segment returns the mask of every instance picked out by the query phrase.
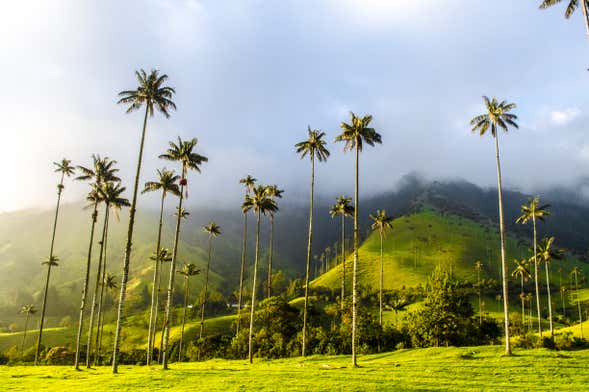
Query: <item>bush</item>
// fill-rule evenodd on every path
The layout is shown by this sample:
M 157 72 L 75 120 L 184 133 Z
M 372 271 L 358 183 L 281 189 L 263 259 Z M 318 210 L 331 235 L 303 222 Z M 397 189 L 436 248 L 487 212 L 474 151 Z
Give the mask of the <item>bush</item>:
M 71 365 L 74 361 L 74 353 L 70 352 L 66 347 L 52 347 L 47 353 L 45 357 L 46 363 L 49 365 Z

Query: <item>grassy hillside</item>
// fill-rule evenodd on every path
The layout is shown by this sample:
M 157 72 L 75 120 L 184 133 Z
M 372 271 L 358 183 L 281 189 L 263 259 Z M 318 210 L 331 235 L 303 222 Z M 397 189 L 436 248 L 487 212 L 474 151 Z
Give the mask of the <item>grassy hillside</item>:
M 589 379 L 589 374 L 584 370 L 589 359 L 589 350 L 562 353 L 543 349 L 531 350 L 517 350 L 515 356 L 503 357 L 501 347 L 488 346 L 472 348 L 440 348 L 401 350 L 397 352 L 363 356 L 359 357 L 360 368 L 350 368 L 350 358 L 346 356 L 329 357 L 317 356 L 267 361 L 256 360 L 252 366 L 245 361 L 214 360 L 196 363 L 171 364 L 171 371 L 162 371 L 157 367 L 119 366 L 120 375 L 112 375 L 109 367 L 79 371 L 69 367 L 0 366 L 0 383 L 4 390 L 16 391 L 43 390 L 99 391 L 114 390 L 150 391 L 164 388 L 170 391 L 206 390 L 211 391 L 266 390 L 392 390 L 396 391 L 431 390 L 478 390 L 493 391 L 516 390 L 585 390 Z

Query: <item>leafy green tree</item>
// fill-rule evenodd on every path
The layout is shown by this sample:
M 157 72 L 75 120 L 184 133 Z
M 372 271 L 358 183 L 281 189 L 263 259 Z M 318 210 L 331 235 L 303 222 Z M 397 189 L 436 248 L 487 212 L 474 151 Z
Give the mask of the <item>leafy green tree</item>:
M 208 255 L 206 272 L 205 277 L 205 283 L 202 297 L 201 310 L 200 328 L 199 337 L 203 338 L 205 319 L 204 321 L 206 302 L 207 304 L 208 286 L 210 266 L 212 258 L 212 239 L 222 234 L 220 227 L 216 223 L 211 221 L 207 226 L 203 226 L 203 231 L 207 233 L 209 237 L 208 244 Z
M 52 163 L 56 166 L 55 172 L 61 175 L 60 181 L 57 186 L 57 191 L 58 195 L 53 225 L 50 249 L 48 259 L 52 260 L 53 256 L 58 217 L 61 198 L 64 187 L 64 178 L 73 175 L 74 169 L 71 165 L 71 160 L 63 158 L 60 162 L 56 162 Z M 41 315 L 36 349 L 35 354 L 35 365 L 37 365 L 42 342 L 42 335 L 46 310 L 47 294 L 49 286 L 52 266 L 50 262 L 47 266 L 47 271 Z
M 238 298 L 238 304 L 236 326 L 236 335 L 240 334 L 239 333 L 241 320 L 241 311 L 243 299 L 243 286 L 244 280 L 245 264 L 247 253 L 247 230 L 248 222 L 247 215 L 248 215 L 247 211 L 243 211 L 244 219 L 243 233 L 241 258 L 240 279 Z M 250 175 L 248 175 L 244 178 L 240 179 L 239 183 L 244 186 L 246 190 L 245 197 L 247 197 L 253 189 L 254 186 L 257 180 Z
M 499 129 L 507 132 L 509 125 L 518 129 L 517 116 L 509 112 L 517 106 L 513 103 L 509 103 L 505 101 L 500 102 L 494 97 L 491 101 L 488 97 L 483 96 L 486 112 L 473 118 L 470 123 L 473 132 L 479 133 L 481 137 L 490 129 L 491 134 L 495 141 L 498 190 L 499 220 L 501 251 L 502 283 L 503 289 L 504 320 L 505 338 L 505 355 L 511 355 L 511 351 L 509 333 L 509 313 L 508 290 L 508 269 L 506 261 L 505 236 L 501 169 L 499 151 Z
M 148 331 L 147 364 L 149 366 L 153 358 L 153 350 L 155 331 L 157 316 L 157 304 L 159 297 L 159 290 L 158 281 L 160 274 L 160 261 L 158 257 L 161 253 L 161 242 L 163 223 L 163 215 L 165 199 L 168 194 L 180 196 L 180 191 L 177 183 L 180 177 L 173 172 L 175 171 L 164 169 L 157 169 L 157 177 L 156 181 L 152 181 L 146 182 L 142 193 L 155 192 L 161 192 L 159 222 L 156 245 L 156 249 L 154 253 L 155 257 L 154 262 L 154 272 L 150 312 L 150 318 Z
M 370 217 L 373 222 L 371 227 L 373 231 L 378 231 L 380 240 L 380 254 L 379 277 L 379 324 L 382 328 L 383 297 L 383 277 L 384 273 L 383 266 L 383 241 L 387 230 L 392 230 L 393 228 L 392 222 L 393 218 L 387 215 L 385 210 L 377 210 L 375 214 L 370 214 Z
M 253 363 L 253 353 L 252 340 L 253 332 L 256 294 L 257 282 L 257 272 L 260 249 L 260 229 L 261 215 L 263 214 L 274 213 L 278 211 L 278 207 L 274 199 L 270 197 L 266 187 L 259 185 L 253 189 L 252 195 L 246 195 L 245 201 L 241 209 L 245 212 L 253 210 L 257 217 L 256 248 L 255 253 L 253 277 L 252 292 L 250 311 L 250 321 L 248 343 L 248 358 L 250 363 Z
M 579 320 L 579 324 L 582 338 L 584 338 L 583 330 L 583 326 L 582 325 L 583 321 L 581 309 L 581 302 L 579 298 L 578 289 L 579 291 L 578 282 L 578 278 L 581 273 L 582 273 L 581 269 L 577 266 L 575 266 L 571 271 L 571 277 L 574 281 L 575 287 L 576 302 L 577 302 Z
M 352 357 L 353 367 L 357 366 L 356 350 L 357 346 L 356 326 L 358 296 L 357 291 L 357 280 L 359 237 L 359 228 L 358 224 L 359 208 L 359 156 L 363 149 L 364 144 L 371 146 L 382 143 L 381 135 L 373 128 L 369 127 L 372 120 L 372 116 L 368 115 L 361 117 L 356 116 L 353 112 L 350 112 L 351 118 L 350 124 L 343 122 L 341 124 L 342 133 L 335 138 L 336 143 L 341 141 L 345 143 L 344 151 L 355 151 L 355 183 L 354 204 L 355 208 L 354 215 L 354 252 L 352 282 Z
M 305 158 L 308 154 L 311 164 L 311 175 L 310 196 L 309 219 L 306 260 L 305 291 L 304 302 L 303 321 L 302 344 L 302 356 L 305 357 L 307 329 L 308 305 L 308 297 L 310 274 L 310 267 L 312 247 L 313 217 L 315 173 L 315 158 L 320 162 L 326 161 L 330 154 L 326 146 L 325 133 L 318 130 L 312 130 L 308 125 L 308 138 L 300 142 L 295 145 L 296 153 L 300 155 L 301 159 Z
M 545 217 L 550 215 L 551 213 L 548 209 L 550 205 L 539 205 L 539 199 L 536 197 L 530 200 L 529 199 L 529 204 L 521 206 L 521 214 L 517 219 L 515 223 L 526 224 L 530 221 L 532 222 L 533 232 L 533 246 L 532 259 L 534 266 L 534 276 L 536 295 L 536 300 L 538 320 L 538 329 L 540 337 L 542 339 L 541 310 L 539 282 L 539 262 L 537 256 L 537 229 L 536 224 L 537 220 L 543 222 Z
M 525 325 L 525 300 L 524 285 L 524 281 L 527 281 L 531 276 L 530 272 L 527 269 L 527 264 L 528 260 L 525 259 L 520 261 L 520 260 L 515 259 L 514 262 L 516 265 L 516 267 L 512 273 L 512 276 L 520 279 L 521 290 L 520 294 L 522 319 L 522 325 Z
M 354 207 L 350 205 L 351 201 L 351 198 L 342 195 L 337 198 L 335 204 L 331 207 L 330 212 L 331 217 L 341 216 L 341 284 L 340 305 L 340 309 L 343 310 L 345 301 L 345 283 L 346 277 L 345 256 L 346 252 L 345 245 L 345 218 L 353 215 L 354 211 Z
M 568 0 L 568 4 L 565 11 L 565 18 L 569 19 L 579 6 L 581 4 L 582 11 L 584 16 L 587 33 L 589 36 L 589 20 L 588 5 L 588 1 L 584 0 Z M 560 3 L 562 0 L 543 0 L 539 7 L 541 9 L 546 9 Z
M 538 249 L 537 253 L 536 258 L 540 258 L 545 264 L 546 280 L 547 292 L 547 296 L 549 315 L 549 321 L 551 338 L 553 341 L 554 337 L 553 319 L 552 312 L 551 292 L 550 287 L 550 272 L 549 265 L 552 260 L 561 260 L 564 253 L 562 250 L 553 248 L 553 244 L 555 239 L 553 236 L 549 238 L 543 238 L 538 245 Z
M 184 276 L 184 282 L 185 280 L 184 289 L 184 301 L 182 321 L 181 334 L 179 343 L 178 356 L 178 360 L 181 361 L 182 357 L 182 349 L 184 334 L 185 327 L 186 313 L 188 305 L 189 287 L 189 278 L 196 275 L 200 274 L 200 270 L 196 266 L 195 264 L 185 264 L 183 268 L 177 272 Z
M 37 312 L 34 305 L 33 304 L 29 304 L 27 305 L 23 305 L 21 308 L 20 313 L 25 315 L 25 322 L 23 334 L 23 338 L 21 346 L 21 356 L 24 351 L 24 349 L 26 338 L 28 327 L 29 318 Z
M 136 89 L 123 91 L 118 94 L 120 98 L 118 104 L 128 105 L 127 114 L 136 111 L 145 105 L 145 110 L 140 144 L 132 197 L 123 265 L 123 270 L 117 314 L 117 321 L 115 333 L 112 363 L 112 373 L 118 373 L 118 362 L 123 314 L 130 262 L 138 192 L 144 145 L 146 133 L 148 116 L 152 118 L 156 109 L 166 117 L 170 117 L 169 110 L 175 110 L 176 106 L 172 99 L 175 93 L 174 88 L 164 85 L 169 77 L 165 74 L 160 75 L 158 70 L 151 70 L 149 74 L 142 69 L 135 72 L 138 84 Z
M 274 232 L 274 213 L 269 212 L 270 221 L 271 225 L 269 245 L 269 259 L 268 263 L 267 286 L 267 299 L 272 295 L 272 270 L 273 254 Z M 280 190 L 277 185 L 268 186 L 268 196 L 274 199 L 282 198 L 282 194 L 284 193 L 284 190 Z
M 208 158 L 195 152 L 194 149 L 198 142 L 196 138 L 184 141 L 178 136 L 178 143 L 170 142 L 170 147 L 165 154 L 160 155 L 161 160 L 162 159 L 181 163 L 180 195 L 177 210 L 177 218 L 170 270 L 166 305 L 164 319 L 165 326 L 162 359 L 162 365 L 164 369 L 168 369 L 168 362 L 170 354 L 168 351 L 169 341 L 169 335 L 172 321 L 171 316 L 171 310 L 173 298 L 174 282 L 181 220 L 184 215 L 184 211 L 182 207 L 184 196 L 184 192 L 187 185 L 186 175 L 188 170 L 194 170 L 200 173 L 200 167 L 203 163 L 208 161 Z

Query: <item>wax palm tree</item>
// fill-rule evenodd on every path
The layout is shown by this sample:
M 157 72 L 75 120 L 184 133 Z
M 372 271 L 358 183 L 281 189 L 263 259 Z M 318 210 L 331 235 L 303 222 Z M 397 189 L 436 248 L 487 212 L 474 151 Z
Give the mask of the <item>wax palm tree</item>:
M 531 276 L 530 272 L 527 269 L 527 264 L 528 260 L 524 259 L 520 260 L 515 259 L 514 262 L 516 267 L 512 273 L 512 276 L 520 279 L 521 290 L 520 295 L 521 304 L 522 312 L 522 325 L 525 325 L 525 300 L 524 285 L 524 281 L 527 281 Z
M 118 288 L 117 280 L 116 276 L 110 273 L 105 273 L 104 278 L 102 282 L 102 288 L 108 292 L 108 291 L 112 292 L 116 294 L 115 292 Z M 104 325 L 104 317 L 102 316 L 98 319 L 99 325 L 99 329 L 97 333 L 97 339 L 96 352 L 97 357 L 96 362 L 100 356 L 102 345 Z
M 182 357 L 182 349 L 184 333 L 185 327 L 186 313 L 188 305 L 189 287 L 189 278 L 196 275 L 200 274 L 200 271 L 195 264 L 185 264 L 183 268 L 177 272 L 184 276 L 184 301 L 182 323 L 180 340 L 179 343 L 178 360 L 181 361 Z
M 21 346 L 21 356 L 24 351 L 24 349 L 26 338 L 28 327 L 29 318 L 37 312 L 34 305 L 33 304 L 29 304 L 27 305 L 23 305 L 21 308 L 20 313 L 25 315 L 25 323 L 24 327 L 23 338 Z
M 69 177 L 74 174 L 74 169 L 71 165 L 71 160 L 63 158 L 60 162 L 52 162 L 56 168 L 53 172 L 60 173 L 60 181 L 57 186 L 57 200 L 50 246 L 49 259 L 53 258 L 55 239 L 61 197 L 64 187 L 64 177 Z M 35 353 L 35 365 L 38 365 L 38 359 L 42 341 L 42 337 L 46 308 L 47 293 L 49 286 L 51 271 L 51 266 L 49 263 L 47 270 L 46 280 L 44 292 L 44 297 L 42 305 L 41 318 L 39 328 L 36 352 Z
M 554 339 L 553 321 L 552 310 L 551 294 L 550 285 L 550 276 L 549 265 L 552 260 L 561 260 L 564 253 L 562 250 L 553 248 L 553 244 L 555 239 L 553 236 L 549 238 L 543 238 L 538 245 L 538 249 L 537 253 L 536 258 L 540 258 L 545 264 L 547 294 L 547 296 L 549 315 L 549 320 L 551 339 Z
M 184 197 L 184 193 L 187 186 L 187 181 L 186 177 L 188 170 L 194 170 L 200 173 L 200 167 L 203 163 L 208 161 L 208 158 L 193 151 L 198 143 L 196 138 L 184 141 L 178 136 L 178 143 L 170 142 L 170 147 L 165 154 L 160 155 L 161 160 L 162 159 L 181 163 L 180 195 L 177 210 L 177 217 L 176 226 L 170 271 L 164 320 L 166 325 L 164 333 L 164 342 L 162 358 L 162 364 L 164 369 L 168 369 L 169 352 L 168 354 L 169 334 L 172 320 L 171 317 L 171 309 L 173 298 L 175 272 L 181 221 L 183 213 L 182 205 Z
M 131 255 L 133 234 L 141 168 L 148 117 L 152 117 L 157 110 L 166 118 L 170 118 L 170 110 L 175 110 L 176 106 L 172 99 L 175 93 L 173 88 L 165 85 L 169 76 L 165 74 L 160 75 L 158 70 L 151 70 L 149 75 L 145 70 L 141 69 L 135 72 L 138 84 L 136 89 L 122 91 L 118 94 L 120 98 L 118 104 L 129 105 L 125 113 L 130 113 L 145 106 L 145 110 L 133 189 L 128 228 L 123 265 L 123 270 L 119 302 L 117 312 L 117 321 L 114 342 L 112 368 L 113 373 L 118 373 L 118 360 L 124 304 L 126 297 L 126 289 Z
M 180 196 L 180 191 L 177 183 L 180 177 L 175 174 L 173 170 L 167 170 L 165 168 L 157 170 L 157 177 L 156 181 L 152 181 L 146 182 L 142 193 L 155 192 L 161 192 L 159 222 L 156 245 L 154 265 L 154 272 L 150 312 L 150 317 L 148 333 L 147 360 L 148 367 L 153 359 L 153 338 L 155 334 L 156 316 L 157 312 L 156 305 L 159 295 L 157 282 L 160 274 L 159 265 L 160 267 L 160 261 L 157 257 L 161 248 L 161 240 L 163 224 L 163 215 L 165 199 L 168 193 L 176 196 Z
M 406 298 L 397 298 L 392 301 L 390 305 L 395 314 L 395 327 L 398 328 L 398 313 L 401 311 L 405 311 L 409 303 Z
M 470 123 L 473 132 L 477 132 L 482 136 L 490 129 L 491 134 L 495 141 L 498 190 L 499 220 L 501 251 L 501 260 L 504 314 L 505 340 L 505 351 L 506 355 L 511 355 L 511 351 L 509 335 L 509 313 L 508 290 L 508 270 L 506 261 L 505 234 L 503 204 L 501 170 L 499 152 L 499 129 L 507 132 L 509 125 L 518 129 L 517 116 L 509 112 L 517 106 L 514 103 L 500 102 L 494 97 L 491 101 L 488 97 L 483 96 L 486 112 L 473 118 Z
M 253 363 L 253 328 L 255 308 L 257 281 L 257 272 L 260 249 L 260 230 L 261 214 L 275 213 L 279 210 L 275 200 L 269 196 L 266 186 L 259 185 L 253 189 L 252 195 L 247 195 L 243 204 L 242 209 L 245 213 L 251 210 L 256 214 L 257 218 L 256 246 L 254 263 L 253 280 L 250 313 L 250 321 L 248 343 L 248 354 L 249 362 Z
M 242 249 L 241 257 L 240 280 L 238 298 L 237 320 L 236 323 L 236 334 L 240 333 L 239 332 L 241 320 L 240 314 L 242 305 L 243 297 L 243 285 L 244 281 L 245 263 L 247 254 L 247 220 L 247 211 L 243 211 L 244 219 Z M 254 186 L 257 180 L 250 175 L 248 175 L 240 180 L 239 183 L 245 187 L 246 191 L 245 196 L 247 197 L 253 189 Z
M 373 223 L 371 227 L 373 231 L 378 231 L 380 240 L 380 255 L 379 278 L 379 325 L 382 326 L 383 298 L 383 277 L 384 273 L 383 262 L 383 241 L 387 230 L 392 230 L 393 227 L 392 222 L 393 218 L 387 215 L 385 210 L 377 210 L 375 214 L 371 214 L 369 215 Z
M 539 262 L 536 256 L 537 254 L 537 228 L 536 224 L 538 220 L 544 223 L 544 218 L 552 213 L 548 209 L 550 205 L 539 205 L 539 199 L 536 197 L 529 200 L 529 204 L 521 206 L 521 214 L 517 219 L 515 223 L 526 224 L 530 221 L 532 222 L 533 234 L 533 247 L 532 254 L 534 269 L 534 276 L 536 295 L 536 300 L 538 320 L 538 329 L 540 337 L 542 337 L 541 312 L 541 304 L 539 284 Z
M 216 223 L 211 221 L 207 226 L 203 226 L 203 231 L 209 235 L 208 248 L 208 258 L 205 279 L 204 291 L 202 296 L 201 311 L 200 330 L 199 337 L 202 338 L 204 331 L 204 320 L 205 310 L 208 292 L 208 286 L 210 266 L 211 261 L 212 257 L 212 239 L 217 236 L 221 235 L 221 229 Z
M 336 203 L 331 207 L 330 212 L 331 217 L 341 216 L 341 282 L 340 305 L 341 310 L 344 310 L 345 288 L 346 271 L 345 264 L 345 255 L 346 251 L 345 246 L 345 218 L 353 215 L 354 211 L 354 207 L 350 205 L 351 201 L 351 198 L 342 195 L 336 199 Z
M 482 298 L 481 285 L 481 279 L 480 275 L 483 269 L 482 267 L 483 265 L 481 261 L 477 260 L 475 263 L 475 270 L 477 273 L 477 285 L 478 293 L 479 315 L 479 325 L 483 324 L 482 323 L 482 318 L 483 316 L 481 307 L 482 301 L 481 296 Z
M 308 300 L 310 273 L 310 267 L 312 247 L 313 214 L 314 196 L 315 168 L 315 158 L 320 162 L 326 161 L 330 154 L 326 146 L 325 133 L 318 130 L 312 130 L 309 125 L 307 132 L 308 132 L 308 139 L 295 144 L 296 153 L 300 155 L 301 159 L 305 158 L 308 154 L 311 162 L 311 178 L 310 195 L 309 218 L 306 261 L 305 292 L 303 319 L 302 350 L 302 356 L 305 357 L 307 326 Z
M 567 286 L 561 285 L 559 290 L 562 304 L 562 312 L 565 317 L 566 315 L 566 308 L 565 297 L 568 290 Z
M 172 258 L 172 254 L 170 250 L 166 248 L 161 248 L 159 252 L 153 252 L 152 256 L 150 256 L 150 260 L 154 261 L 159 259 L 160 265 L 160 271 L 163 271 L 164 263 L 171 262 Z M 157 290 L 157 294 L 155 306 L 155 314 L 154 316 L 155 324 L 157 324 L 159 308 L 159 299 L 161 295 L 161 287 L 162 273 L 160 273 L 158 277 Z M 165 327 L 165 320 L 163 320 L 162 323 L 158 354 L 157 358 L 158 364 L 161 360 L 161 355 L 163 348 L 163 339 Z M 153 344 L 155 344 L 155 338 L 156 330 L 154 325 L 152 333 L 153 334 L 152 339 Z
M 272 285 L 272 271 L 273 253 L 274 231 L 274 213 L 269 211 L 269 215 L 271 224 L 270 236 L 269 253 L 268 271 L 267 282 L 267 298 L 271 297 Z M 281 199 L 284 192 L 284 190 L 279 189 L 277 185 L 268 186 L 268 196 L 275 200 L 279 198 Z
M 569 19 L 579 6 L 580 3 L 582 8 L 583 14 L 585 21 L 585 25 L 588 36 L 589 34 L 589 17 L 588 8 L 589 2 L 586 0 L 568 0 L 568 4 L 565 11 L 565 18 Z M 561 0 L 543 0 L 539 7 L 541 9 L 546 9 L 555 5 L 561 2 Z
M 359 237 L 358 217 L 359 215 L 359 157 L 365 144 L 372 146 L 382 143 L 381 136 L 375 129 L 369 127 L 372 120 L 372 116 L 368 115 L 361 117 L 356 116 L 353 112 L 350 112 L 351 118 L 350 124 L 343 122 L 341 124 L 342 133 L 336 137 L 335 142 L 341 141 L 345 143 L 344 151 L 355 151 L 355 185 L 354 204 L 355 208 L 354 215 L 354 252 L 352 282 L 352 357 L 353 367 L 357 366 L 356 352 L 357 340 L 357 333 L 356 329 L 357 323 L 357 281 L 358 259 Z
M 582 323 L 583 323 L 581 308 L 581 303 L 579 298 L 578 289 L 579 291 L 578 282 L 578 278 L 581 273 L 582 273 L 581 269 L 577 266 L 575 266 L 571 271 L 570 275 L 572 276 L 570 277 L 574 280 L 575 288 L 575 293 L 578 310 L 579 320 L 579 324 L 582 338 L 584 338 L 583 329 Z

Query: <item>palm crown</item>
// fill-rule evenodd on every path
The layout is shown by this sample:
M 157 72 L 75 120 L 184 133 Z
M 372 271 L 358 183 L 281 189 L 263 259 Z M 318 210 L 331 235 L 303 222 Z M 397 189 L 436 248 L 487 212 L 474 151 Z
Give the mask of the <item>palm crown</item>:
M 555 239 L 553 236 L 549 238 L 543 238 L 538 245 L 537 253 L 537 257 L 544 261 L 544 262 L 548 263 L 552 260 L 558 260 L 562 259 L 564 252 L 563 250 L 553 248 L 553 244 Z
M 243 212 L 247 212 L 254 209 L 254 212 L 264 214 L 269 213 L 273 213 L 279 210 L 275 200 L 270 197 L 268 193 L 267 187 L 259 185 L 253 189 L 252 195 L 246 195 L 245 200 L 242 206 Z
M 172 261 L 172 256 L 170 251 L 166 248 L 161 248 L 157 253 L 157 255 L 154 251 L 150 257 L 150 259 L 155 261 L 156 259 L 163 263 L 164 262 L 168 262 Z
M 344 217 L 348 217 L 353 215 L 354 211 L 354 207 L 350 204 L 351 202 L 351 198 L 342 195 L 337 198 L 335 204 L 331 208 L 329 212 L 331 217 L 333 218 L 339 215 L 343 215 Z
M 180 195 L 179 187 L 177 183 L 180 177 L 181 176 L 176 175 L 174 171 L 165 168 L 161 169 L 157 169 L 157 177 L 158 177 L 156 181 L 149 181 L 145 183 L 143 193 L 157 191 L 161 190 L 164 194 L 170 193 L 176 196 Z
M 250 175 L 247 175 L 247 176 L 241 179 L 240 179 L 239 183 L 245 186 L 246 190 L 247 194 L 248 193 L 253 190 L 254 186 L 257 181 L 258 180 Z
M 138 87 L 134 90 L 128 90 L 122 91 L 118 94 L 120 98 L 117 104 L 124 104 L 129 106 L 126 112 L 129 113 L 138 109 L 145 104 L 149 115 L 153 116 L 155 109 L 162 113 L 168 119 L 170 109 L 176 110 L 176 105 L 172 100 L 175 90 L 171 87 L 163 85 L 169 77 L 166 74 L 160 75 L 158 70 L 151 70 L 148 75 L 145 70 L 141 69 L 135 72 L 138 84 Z
M 209 234 L 210 237 L 217 237 L 217 236 L 222 234 L 221 231 L 220 227 L 216 223 L 211 221 L 207 225 L 203 226 L 203 231 Z
M 539 200 L 536 196 L 535 198 L 531 199 L 528 205 L 521 205 L 521 215 L 517 218 L 516 223 L 526 224 L 529 221 L 535 218 L 539 219 L 540 221 L 544 221 L 544 217 L 549 215 L 552 213 L 547 209 L 551 206 L 547 204 L 538 207 Z
M 393 229 L 392 221 L 392 217 L 388 217 L 385 210 L 377 210 L 376 214 L 370 214 L 370 218 L 372 219 L 373 223 L 371 226 L 372 230 L 377 230 L 382 234 L 388 229 Z
M 191 264 L 185 264 L 182 269 L 180 269 L 177 273 L 182 275 L 186 277 L 186 278 L 200 274 L 201 271 L 199 270 L 195 264 L 189 263 Z
M 48 257 L 40 264 L 44 265 L 53 266 L 58 266 L 59 264 L 58 265 L 59 258 L 56 256 L 50 256 L 52 257 Z
M 345 142 L 344 151 L 350 151 L 356 148 L 362 152 L 364 143 L 373 146 L 377 143 L 381 145 L 382 141 L 381 135 L 373 128 L 370 128 L 369 125 L 372 120 L 372 115 L 367 115 L 360 117 L 356 116 L 353 112 L 350 112 L 351 119 L 350 124 L 342 122 L 340 126 L 342 133 L 335 138 L 336 142 L 342 141 Z
M 311 159 L 317 158 L 320 161 L 326 161 L 330 154 L 326 146 L 326 142 L 323 138 L 325 137 L 325 133 L 318 130 L 313 130 L 308 126 L 308 139 L 300 142 L 295 145 L 296 152 L 301 155 L 301 159 L 308 155 L 309 155 Z
M 32 304 L 27 304 L 29 305 L 23 305 L 21 308 L 20 313 L 22 314 L 31 315 L 36 313 L 38 311 L 34 308 L 36 307 Z
M 515 259 L 514 262 L 516 266 L 516 267 L 512 273 L 512 276 L 522 278 L 527 281 L 530 277 L 531 279 L 531 274 L 527 269 L 528 260 L 524 259 L 525 260 L 519 260 Z
M 82 174 L 76 178 L 76 180 L 89 181 L 94 181 L 94 184 L 100 184 L 112 181 L 117 182 L 121 182 L 120 178 L 115 175 L 120 170 L 113 166 L 118 162 L 107 157 L 101 158 L 100 155 L 94 154 L 92 156 L 93 164 L 93 168 L 87 168 L 83 166 L 77 166 L 78 170 L 80 170 Z
M 119 183 L 108 182 L 103 184 L 99 187 L 97 187 L 97 195 L 101 201 L 105 202 L 108 207 L 115 209 L 116 212 L 120 210 L 124 207 L 129 207 L 130 203 L 128 199 L 121 197 L 121 194 L 127 189 Z
M 56 167 L 57 168 L 53 171 L 57 173 L 61 173 L 64 175 L 69 177 L 70 176 L 74 174 L 74 168 L 71 164 L 71 160 L 69 160 L 64 158 L 59 162 L 53 162 L 53 163 Z
M 581 1 L 577 0 L 569 0 L 568 4 L 565 11 L 565 18 L 569 19 L 571 16 L 579 6 Z M 561 0 L 543 0 L 539 7 L 541 9 L 546 9 L 551 7 L 557 4 L 561 3 Z M 585 0 L 580 0 L 583 1 L 587 1 Z
M 498 128 L 502 128 L 507 133 L 509 125 L 517 129 L 518 125 L 516 122 L 517 116 L 509 112 L 517 106 L 513 103 L 508 103 L 504 101 L 499 102 L 495 97 L 491 100 L 487 97 L 483 95 L 483 100 L 487 109 L 487 113 L 482 114 L 473 118 L 470 123 L 472 127 L 472 132 L 477 132 L 482 136 L 490 129 L 493 137 L 496 137 Z
M 171 161 L 181 162 L 182 166 L 182 175 L 185 175 L 187 169 L 195 170 L 200 173 L 200 166 L 203 162 L 207 162 L 209 158 L 198 154 L 193 151 L 198 142 L 199 141 L 195 138 L 185 141 L 178 137 L 178 144 L 173 142 L 169 142 L 170 147 L 165 154 L 160 155 L 159 158 Z
M 117 283 L 116 282 L 116 277 L 113 275 L 109 273 L 106 274 L 103 284 L 108 289 L 117 289 L 118 287 Z

